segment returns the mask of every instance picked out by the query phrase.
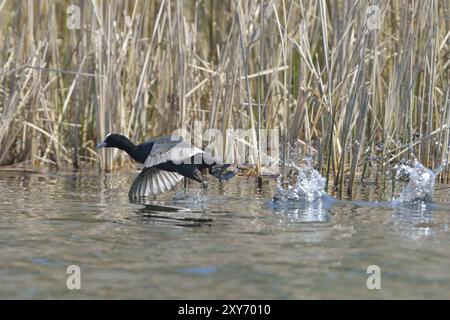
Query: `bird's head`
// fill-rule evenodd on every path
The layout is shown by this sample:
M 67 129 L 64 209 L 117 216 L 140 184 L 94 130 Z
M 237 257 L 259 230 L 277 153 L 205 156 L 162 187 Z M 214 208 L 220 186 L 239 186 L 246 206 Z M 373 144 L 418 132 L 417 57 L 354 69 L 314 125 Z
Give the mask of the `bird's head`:
M 111 133 L 106 136 L 103 142 L 102 142 L 97 145 L 97 149 L 104 148 L 112 148 L 110 147 L 120 148 L 126 144 L 129 140 L 124 136 L 116 133 Z

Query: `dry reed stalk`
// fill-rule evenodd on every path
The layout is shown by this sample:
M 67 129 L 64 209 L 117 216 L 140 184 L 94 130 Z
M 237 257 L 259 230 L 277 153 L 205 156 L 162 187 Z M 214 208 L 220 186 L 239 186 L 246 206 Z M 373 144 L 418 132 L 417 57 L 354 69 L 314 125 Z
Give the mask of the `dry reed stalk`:
M 110 151 L 97 156 L 95 145 L 108 131 L 122 132 L 138 142 L 147 137 L 169 134 L 183 124 L 190 128 L 196 120 L 204 120 L 209 128 L 220 128 L 226 138 L 224 151 L 236 142 L 225 134 L 228 128 L 251 129 L 251 137 L 246 142 L 258 176 L 263 172 L 261 151 L 266 140 L 261 131 L 280 128 L 282 142 L 282 160 L 288 160 L 291 145 L 300 141 L 306 154 L 314 155 L 317 167 L 338 190 L 351 192 L 356 179 L 374 179 L 382 185 L 386 182 L 388 169 L 402 158 L 410 157 L 408 146 L 412 145 L 419 160 L 433 168 L 448 159 L 449 123 L 450 33 L 448 15 L 450 8 L 446 1 L 376 1 L 382 17 L 378 29 L 368 29 L 367 2 L 348 0 L 327 1 L 323 0 L 276 0 L 216 2 L 171 0 L 126 2 L 120 1 L 0 1 L 0 164 L 30 161 L 37 164 L 75 167 L 95 164 L 107 171 L 129 162 L 121 153 Z M 80 30 L 67 29 L 68 4 L 78 5 L 82 12 Z M 282 174 L 289 179 L 288 167 L 282 166 Z M 448 171 L 440 175 L 448 178 Z

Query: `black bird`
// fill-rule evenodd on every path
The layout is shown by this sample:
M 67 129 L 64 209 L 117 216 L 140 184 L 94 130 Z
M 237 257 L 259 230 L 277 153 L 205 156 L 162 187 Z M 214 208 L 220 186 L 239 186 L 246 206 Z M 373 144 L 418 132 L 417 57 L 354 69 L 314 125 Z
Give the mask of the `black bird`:
M 202 176 L 201 169 L 208 169 L 209 173 L 221 180 L 226 180 L 232 177 L 236 174 L 236 170 L 230 171 L 229 164 L 221 164 L 208 153 L 198 148 L 192 146 L 180 138 L 172 137 L 165 137 L 149 140 L 141 144 L 136 145 L 123 135 L 113 133 L 107 135 L 103 141 L 97 145 L 97 148 L 111 147 L 120 149 L 128 153 L 137 162 L 144 164 L 144 168 L 136 178 L 129 191 L 129 198 L 136 198 L 163 193 L 170 190 L 185 177 L 192 179 L 201 183 L 205 187 L 207 186 L 206 182 Z

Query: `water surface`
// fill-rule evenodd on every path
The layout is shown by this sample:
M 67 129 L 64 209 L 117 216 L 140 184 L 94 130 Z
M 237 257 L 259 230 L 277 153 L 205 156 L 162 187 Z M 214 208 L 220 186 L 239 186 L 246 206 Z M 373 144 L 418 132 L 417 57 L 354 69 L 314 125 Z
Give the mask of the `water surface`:
M 146 205 L 128 202 L 127 193 L 135 173 L 96 174 L 92 173 L 70 173 L 36 174 L 0 172 L 0 298 L 63 298 L 239 299 L 386 298 L 450 298 L 450 203 L 450 190 L 437 185 L 434 204 L 424 206 L 394 206 L 385 201 L 393 195 L 380 196 L 374 185 L 362 186 L 356 191 L 356 200 L 329 200 L 309 204 L 292 202 L 287 205 L 270 202 L 276 188 L 276 181 L 267 181 L 259 191 L 253 178 L 239 177 L 221 184 L 211 176 L 205 202 L 192 197 L 181 201 L 173 201 L 178 190 L 158 197 Z M 74 264 L 81 268 L 81 290 L 67 290 L 66 285 L 66 267 Z M 366 285 L 368 265 L 378 265 L 381 270 L 381 290 L 369 290 Z M 190 186 L 192 194 L 198 187 L 194 184 Z

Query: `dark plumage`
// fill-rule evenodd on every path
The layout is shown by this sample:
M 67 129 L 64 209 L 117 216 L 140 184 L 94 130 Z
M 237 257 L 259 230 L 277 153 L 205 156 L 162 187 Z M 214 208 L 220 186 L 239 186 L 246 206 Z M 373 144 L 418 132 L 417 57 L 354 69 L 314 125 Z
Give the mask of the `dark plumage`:
M 102 143 L 98 144 L 97 148 L 110 147 L 121 149 L 126 152 L 135 160 L 140 163 L 144 164 L 144 168 L 135 180 L 129 191 L 129 198 L 142 197 L 162 193 L 172 189 L 175 185 L 185 177 L 192 179 L 201 183 L 206 187 L 206 183 L 201 174 L 201 169 L 208 169 L 209 173 L 222 180 L 228 179 L 234 176 L 237 171 L 228 171 L 229 165 L 218 164 L 216 160 L 209 154 L 198 148 L 193 147 L 188 143 L 182 140 L 171 137 L 165 137 L 147 141 L 139 145 L 136 145 L 123 135 L 117 134 L 108 134 Z

